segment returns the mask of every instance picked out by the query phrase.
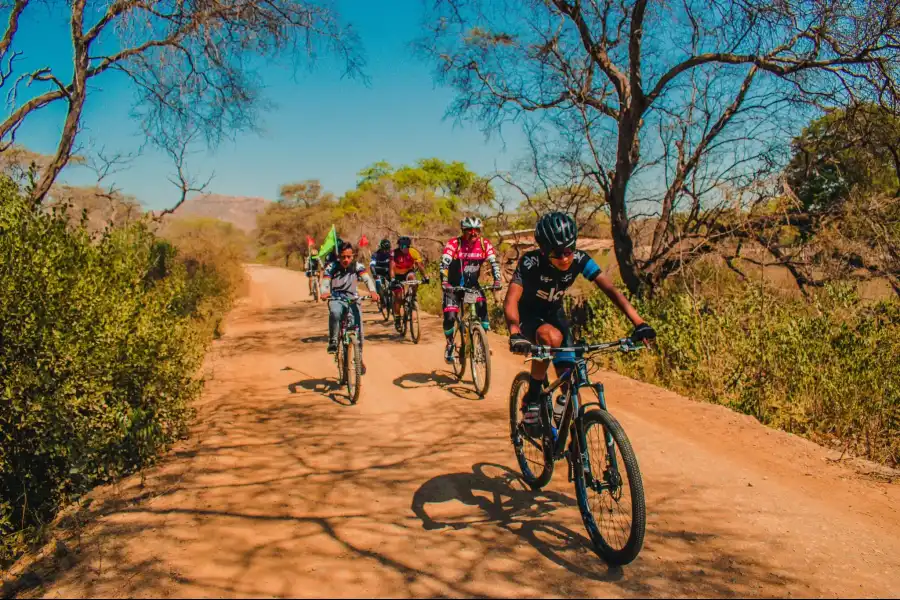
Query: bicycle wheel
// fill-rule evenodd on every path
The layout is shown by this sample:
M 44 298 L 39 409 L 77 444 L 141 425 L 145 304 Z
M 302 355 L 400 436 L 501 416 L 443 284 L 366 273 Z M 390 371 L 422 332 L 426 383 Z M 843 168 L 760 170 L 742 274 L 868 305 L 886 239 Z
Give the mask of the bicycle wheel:
M 489 389 L 491 374 L 490 351 L 486 334 L 484 330 L 480 324 L 476 323 L 471 326 L 471 350 L 470 355 L 472 375 L 476 393 L 483 399 Z
M 382 293 L 379 297 L 379 309 L 385 321 L 389 319 L 391 315 L 391 308 L 392 304 Z
M 512 384 L 509 403 L 511 439 L 523 478 L 529 486 L 536 490 L 546 485 L 552 477 L 554 466 L 552 446 L 546 433 L 539 439 L 534 438 L 527 434 L 522 419 L 521 403 L 528 389 L 530 376 L 528 372 L 521 372 L 514 379 Z M 543 431 L 549 429 L 549 421 L 544 417 L 544 424 Z
M 588 532 L 596 552 L 611 565 L 623 565 L 632 562 L 637 556 L 642 548 L 646 524 L 646 509 L 642 480 L 636 457 L 624 430 L 615 418 L 604 409 L 588 410 L 582 421 L 584 436 L 583 456 L 575 458 L 574 473 L 577 500 L 584 524 Z M 589 462 L 588 469 L 580 462 L 586 458 Z
M 335 360 L 338 372 L 338 385 L 343 384 L 345 380 L 344 376 L 345 372 L 344 357 L 344 351 L 343 336 L 340 336 L 335 355 Z
M 457 318 L 454 334 L 454 355 L 453 370 L 458 382 L 462 380 L 466 370 L 466 354 L 467 350 L 466 343 L 466 331 L 462 323 Z M 459 338 L 458 344 L 457 337 Z
M 359 399 L 361 387 L 362 363 L 360 342 L 356 334 L 349 334 L 345 352 L 345 372 L 348 395 L 351 403 L 355 404 Z
M 419 310 L 418 309 L 417 300 L 413 299 L 410 303 L 408 309 L 408 314 L 410 335 L 413 343 L 418 344 L 420 337 Z

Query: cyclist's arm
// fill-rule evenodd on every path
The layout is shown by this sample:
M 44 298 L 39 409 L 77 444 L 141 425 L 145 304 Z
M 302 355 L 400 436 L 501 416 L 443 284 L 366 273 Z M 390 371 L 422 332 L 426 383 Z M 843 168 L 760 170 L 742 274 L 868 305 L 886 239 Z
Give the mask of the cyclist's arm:
M 370 292 L 374 293 L 378 291 L 376 287 L 373 279 L 368 272 L 363 271 L 359 276 L 366 285 Z
M 510 335 L 514 335 L 520 333 L 520 326 L 519 301 L 524 290 L 523 286 L 517 282 L 513 282 L 508 286 L 506 297 L 504 303 L 504 314 Z
M 607 297 L 613 302 L 619 310 L 627 316 L 634 326 L 640 325 L 646 322 L 640 316 L 622 292 L 618 290 L 609 278 L 601 272 L 593 280 L 597 287 L 602 290 Z
M 395 262 L 393 256 L 392 256 L 390 261 L 389 264 L 389 276 L 392 282 L 395 276 Z
M 486 258 L 490 265 L 495 285 L 501 283 L 501 273 L 500 264 L 497 258 L 495 250 L 493 246 L 489 240 L 485 240 L 487 252 L 486 250 L 487 257 Z

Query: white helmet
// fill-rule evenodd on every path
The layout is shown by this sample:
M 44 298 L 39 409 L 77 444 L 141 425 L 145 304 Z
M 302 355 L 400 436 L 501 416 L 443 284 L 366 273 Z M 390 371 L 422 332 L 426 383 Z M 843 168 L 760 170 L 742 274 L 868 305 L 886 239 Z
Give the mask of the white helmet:
M 478 229 L 482 229 L 482 221 L 477 217 L 466 217 L 461 220 L 460 225 L 461 229 L 471 229 L 473 228 Z

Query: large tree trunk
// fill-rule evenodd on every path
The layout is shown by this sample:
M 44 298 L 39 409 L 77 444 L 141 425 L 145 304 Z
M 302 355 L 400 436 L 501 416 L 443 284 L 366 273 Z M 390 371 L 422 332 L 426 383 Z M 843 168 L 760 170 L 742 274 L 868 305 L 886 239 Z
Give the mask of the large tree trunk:
M 620 274 L 627 289 L 636 297 L 642 297 L 646 292 L 646 285 L 635 262 L 634 245 L 629 226 L 630 222 L 627 212 L 626 201 L 627 186 L 640 155 L 639 141 L 637 137 L 640 112 L 632 108 L 627 116 L 620 120 L 616 167 L 609 191 L 608 203 L 610 208 L 611 226 L 614 248 Z

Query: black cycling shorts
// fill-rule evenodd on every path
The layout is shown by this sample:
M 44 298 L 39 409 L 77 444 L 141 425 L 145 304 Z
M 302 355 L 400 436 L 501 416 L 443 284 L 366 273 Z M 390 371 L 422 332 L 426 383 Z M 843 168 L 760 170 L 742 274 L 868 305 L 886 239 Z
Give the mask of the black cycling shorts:
M 520 311 L 521 319 L 520 328 L 522 335 L 534 344 L 538 344 L 536 336 L 538 328 L 545 324 L 549 324 L 561 332 L 563 336 L 562 347 L 570 347 L 574 345 L 574 340 L 569 323 L 562 306 L 556 309 L 548 312 Z M 574 357 L 567 355 L 559 355 L 554 359 L 554 363 L 571 361 Z

